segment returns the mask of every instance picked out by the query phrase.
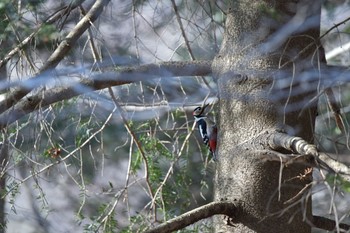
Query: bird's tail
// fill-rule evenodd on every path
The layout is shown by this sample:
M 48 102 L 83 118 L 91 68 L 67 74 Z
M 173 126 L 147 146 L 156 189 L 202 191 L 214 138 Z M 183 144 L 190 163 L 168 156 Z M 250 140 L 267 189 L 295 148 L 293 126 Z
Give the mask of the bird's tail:
M 215 151 L 211 151 L 212 158 L 215 163 L 217 161 L 217 157 Z

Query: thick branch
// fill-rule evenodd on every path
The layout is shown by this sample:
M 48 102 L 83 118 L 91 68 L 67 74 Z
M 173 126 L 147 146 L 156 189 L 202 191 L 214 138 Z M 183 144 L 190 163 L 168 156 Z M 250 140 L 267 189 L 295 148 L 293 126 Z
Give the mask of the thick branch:
M 317 150 L 315 145 L 311 144 L 310 144 L 301 138 L 299 137 L 291 136 L 285 133 L 274 131 L 270 133 L 269 133 L 268 137 L 265 139 L 267 139 L 267 143 L 271 149 L 276 150 L 285 149 L 294 153 L 296 153 L 302 155 L 310 155 L 317 156 L 318 154 Z
M 225 215 L 231 217 L 237 216 L 238 207 L 232 203 L 228 202 L 213 202 L 195 209 L 177 217 L 170 220 L 157 226 L 152 229 L 146 231 L 143 233 L 156 233 L 160 232 L 164 233 L 171 232 L 182 229 L 203 219 L 216 215 L 220 214 Z M 337 226 L 335 221 L 324 217 L 318 216 L 313 216 L 312 222 L 313 226 L 322 229 L 329 231 L 333 231 L 338 227 L 344 230 L 350 230 L 350 225 L 341 223 Z
M 1 129 L 19 119 L 27 114 L 36 110 L 40 107 L 45 107 L 56 102 L 69 99 L 78 95 L 97 90 L 103 89 L 107 87 L 122 85 L 131 83 L 137 81 L 148 81 L 154 78 L 182 76 L 186 76 L 207 75 L 211 73 L 211 61 L 191 61 L 189 62 L 165 62 L 157 65 L 153 64 L 132 67 L 120 68 L 117 72 L 99 73 L 88 78 L 82 79 L 80 82 L 72 83 L 67 87 L 57 87 L 52 89 L 40 91 L 39 93 L 24 99 L 19 102 L 12 108 L 1 114 L 0 115 L 0 129 Z M 21 84 L 24 86 L 30 85 L 30 81 L 28 80 Z
M 318 152 L 315 145 L 309 143 L 299 137 L 291 136 L 284 133 L 271 130 L 259 135 L 256 139 L 260 145 L 267 145 L 269 149 L 272 149 L 272 151 L 266 149 L 260 153 L 260 159 L 266 159 L 272 161 L 277 161 L 285 163 L 293 163 L 297 162 L 306 163 L 312 166 L 316 167 L 320 167 L 327 170 L 327 171 L 341 175 L 346 181 L 350 182 L 350 167 L 332 158 L 325 153 Z M 280 153 L 281 149 L 284 149 L 293 153 Z
M 74 28 L 67 36 L 59 45 L 56 49 L 51 55 L 46 62 L 41 68 L 38 73 L 41 74 L 51 69 L 55 68 L 64 57 L 73 47 L 76 42 L 81 36 L 85 31 L 98 17 L 101 13 L 104 7 L 108 4 L 110 0 L 97 0 L 90 10 L 79 22 Z M 26 95 L 33 89 L 29 88 L 20 88 L 16 88 L 16 89 L 9 94 L 5 100 L 0 102 L 0 113 L 2 113 L 12 106 Z
M 326 164 L 337 174 L 341 175 L 346 181 L 350 182 L 350 167 L 343 163 L 330 157 L 330 156 L 325 153 L 319 153 L 319 155 L 318 159 Z
M 312 222 L 314 226 L 315 227 L 329 231 L 334 231 L 337 227 L 337 226 L 335 221 L 324 217 L 318 216 L 313 216 L 313 220 Z M 338 227 L 342 229 L 347 231 L 350 230 L 350 225 L 346 224 L 344 224 L 340 223 Z
M 210 217 L 214 215 L 221 214 L 226 215 L 230 217 L 234 217 L 237 211 L 237 207 L 233 203 L 227 202 L 213 202 L 195 209 L 161 224 L 152 229 L 145 231 L 145 233 L 156 233 L 160 232 L 164 233 L 171 232 L 181 229 L 194 223 L 200 220 Z

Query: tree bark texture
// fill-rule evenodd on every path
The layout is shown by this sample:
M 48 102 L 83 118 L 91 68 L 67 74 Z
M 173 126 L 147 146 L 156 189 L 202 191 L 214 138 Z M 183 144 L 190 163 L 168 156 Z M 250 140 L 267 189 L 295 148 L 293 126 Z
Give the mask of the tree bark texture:
M 217 171 L 215 179 L 215 199 L 231 201 L 241 206 L 242 211 L 233 219 L 234 226 L 228 224 L 219 217 L 214 221 L 216 232 L 297 232 L 301 233 L 312 232 L 308 220 L 312 218 L 311 205 L 311 196 L 308 192 L 292 203 L 283 204 L 298 194 L 312 179 L 311 174 L 305 179 L 295 178 L 304 173 L 307 165 L 298 164 L 283 168 L 282 177 L 280 177 L 281 163 L 258 160 L 259 151 L 267 148 L 263 145 L 258 145 L 251 140 L 266 129 L 280 130 L 303 138 L 312 143 L 316 109 L 315 105 L 308 104 L 311 97 L 315 96 L 318 79 L 319 46 L 318 42 L 319 34 L 321 1 L 301 0 L 278 0 L 237 0 L 231 2 L 227 15 L 225 36 L 219 54 L 215 59 L 212 66 L 214 75 L 218 81 L 220 96 L 219 133 L 219 143 Z M 252 145 L 246 146 L 248 141 L 252 141 Z

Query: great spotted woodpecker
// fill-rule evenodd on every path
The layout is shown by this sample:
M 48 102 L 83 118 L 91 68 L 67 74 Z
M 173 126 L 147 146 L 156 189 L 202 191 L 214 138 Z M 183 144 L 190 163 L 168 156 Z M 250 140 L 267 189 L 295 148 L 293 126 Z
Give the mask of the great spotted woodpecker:
M 214 161 L 216 161 L 216 153 L 217 133 L 217 128 L 214 122 L 204 115 L 204 112 L 205 108 L 209 105 L 206 105 L 202 107 L 198 107 L 194 109 L 193 114 L 194 117 L 199 131 L 203 141 L 203 143 L 207 145 L 212 156 Z

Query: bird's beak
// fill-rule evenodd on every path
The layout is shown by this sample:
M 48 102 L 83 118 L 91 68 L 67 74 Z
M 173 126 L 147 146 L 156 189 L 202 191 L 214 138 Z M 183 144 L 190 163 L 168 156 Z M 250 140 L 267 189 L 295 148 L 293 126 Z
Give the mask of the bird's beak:
M 206 108 L 207 106 L 208 108 L 209 104 L 205 104 L 207 105 L 203 105 L 202 110 L 203 108 L 203 112 Z
M 209 105 L 209 104 L 204 105 L 203 103 L 201 114 L 205 111 L 206 107 L 210 106 Z

